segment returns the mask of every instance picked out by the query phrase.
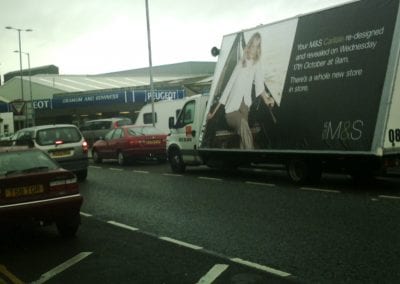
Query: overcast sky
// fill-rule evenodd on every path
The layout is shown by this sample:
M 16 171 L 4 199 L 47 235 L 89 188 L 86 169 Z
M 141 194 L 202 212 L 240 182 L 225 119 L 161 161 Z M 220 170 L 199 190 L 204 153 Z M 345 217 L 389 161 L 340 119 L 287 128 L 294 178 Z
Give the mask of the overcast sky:
M 19 69 L 19 54 L 12 51 L 18 50 L 18 32 L 14 30 L 6 30 L 6 26 L 24 29 L 33 29 L 33 32 L 21 32 L 22 51 L 30 53 L 31 68 L 53 64 L 58 66 L 61 74 L 97 74 L 145 67 L 149 65 L 147 38 L 146 13 L 145 0 L 14 0 L 2 2 L 0 9 L 0 75 Z M 347 0 L 227 0 L 148 0 L 149 4 L 153 66 L 189 61 L 215 61 L 210 52 L 213 46 L 220 46 L 223 35 L 271 22 L 346 2 Z M 23 69 L 28 68 L 27 56 L 23 54 Z

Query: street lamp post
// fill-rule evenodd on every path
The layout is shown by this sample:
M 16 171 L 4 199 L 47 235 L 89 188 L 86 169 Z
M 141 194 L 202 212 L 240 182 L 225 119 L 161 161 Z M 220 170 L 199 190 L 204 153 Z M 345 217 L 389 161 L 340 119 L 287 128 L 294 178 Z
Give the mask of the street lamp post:
M 21 43 L 21 32 L 31 32 L 34 30 L 30 29 L 24 29 L 16 28 L 9 26 L 6 27 L 6 29 L 14 30 L 18 32 L 19 50 L 20 69 L 20 75 L 21 93 L 21 97 L 23 102 L 24 100 L 23 82 L 22 64 L 22 60 Z M 25 115 L 26 117 L 26 112 Z
M 33 105 L 32 85 L 31 74 L 30 56 L 30 53 L 16 50 L 13 52 L 18 53 L 20 53 L 19 52 L 24 54 L 27 55 L 28 62 L 28 66 L 29 84 L 29 89 L 30 97 L 31 109 L 32 121 L 32 125 L 35 126 L 35 111 Z
M 152 58 L 151 43 L 150 24 L 149 11 L 148 0 L 145 1 L 146 9 L 146 15 L 147 29 L 148 45 L 149 61 L 149 65 L 150 85 L 151 98 L 152 108 L 152 118 L 153 126 L 155 126 L 155 119 L 154 100 L 154 91 L 153 82 L 152 63 Z

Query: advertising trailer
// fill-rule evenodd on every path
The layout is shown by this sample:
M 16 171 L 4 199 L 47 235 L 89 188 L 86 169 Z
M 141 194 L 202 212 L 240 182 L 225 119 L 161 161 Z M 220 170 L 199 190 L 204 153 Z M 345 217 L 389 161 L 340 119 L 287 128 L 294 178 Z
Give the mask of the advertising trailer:
M 360 0 L 347 3 L 308 14 L 260 26 L 224 36 L 220 48 L 213 48 L 213 54 L 219 54 L 210 93 L 207 99 L 198 97 L 191 105 L 186 104 L 171 132 L 168 145 L 172 169 L 181 170 L 187 165 L 197 164 L 241 166 L 263 163 L 280 163 L 286 166 L 290 177 L 296 184 L 318 180 L 324 170 L 346 171 L 356 178 L 369 177 L 382 172 L 389 167 L 397 165 L 400 152 L 400 88 L 399 61 L 400 39 L 399 0 Z M 190 116 L 197 116 L 192 122 L 184 119 L 186 107 L 191 108 Z

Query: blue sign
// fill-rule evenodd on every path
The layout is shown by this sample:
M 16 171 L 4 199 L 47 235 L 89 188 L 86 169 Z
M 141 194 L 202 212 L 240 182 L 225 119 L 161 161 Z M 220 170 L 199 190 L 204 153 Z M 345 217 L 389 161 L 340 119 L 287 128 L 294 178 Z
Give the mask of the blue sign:
M 9 112 L 8 104 L 4 102 L 0 102 L 0 112 Z
M 132 91 L 124 91 L 108 93 L 92 94 L 66 95 L 54 97 L 53 99 L 33 100 L 33 108 L 38 111 L 42 110 L 59 109 L 93 106 L 103 105 L 144 103 L 151 101 L 152 96 L 150 90 L 134 90 Z M 153 92 L 155 101 L 166 100 L 173 100 L 182 99 L 186 96 L 184 88 L 179 90 L 154 90 Z M 0 110 L 3 108 L 0 104 Z

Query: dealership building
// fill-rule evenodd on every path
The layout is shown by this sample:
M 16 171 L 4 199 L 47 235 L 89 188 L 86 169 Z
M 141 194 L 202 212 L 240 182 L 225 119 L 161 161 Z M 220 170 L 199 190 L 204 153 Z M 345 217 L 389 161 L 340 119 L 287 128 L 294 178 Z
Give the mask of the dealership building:
M 150 90 L 150 81 L 149 68 L 145 68 L 95 75 L 59 75 L 57 67 L 53 65 L 23 70 L 22 77 L 20 71 L 11 72 L 4 75 L 4 84 L 0 86 L 0 117 L 5 117 L 5 114 L 12 114 L 13 126 L 7 125 L 8 132 L 12 132 L 33 124 L 39 125 L 54 123 L 71 123 L 79 125 L 88 120 L 93 119 L 115 117 L 128 117 L 135 121 L 137 114 L 145 104 L 151 102 L 153 97 L 154 101 L 165 100 L 177 100 L 200 93 L 204 94 L 209 92 L 216 62 L 185 62 L 152 67 L 153 83 L 153 94 Z M 0 118 L 0 132 L 8 121 Z

